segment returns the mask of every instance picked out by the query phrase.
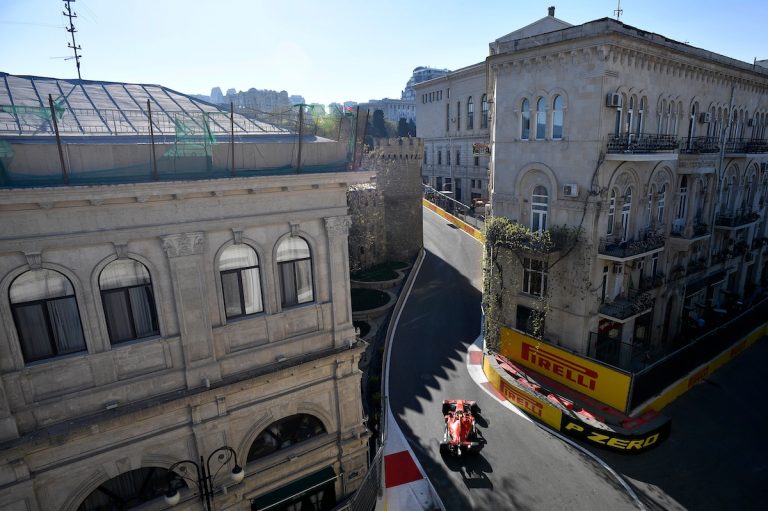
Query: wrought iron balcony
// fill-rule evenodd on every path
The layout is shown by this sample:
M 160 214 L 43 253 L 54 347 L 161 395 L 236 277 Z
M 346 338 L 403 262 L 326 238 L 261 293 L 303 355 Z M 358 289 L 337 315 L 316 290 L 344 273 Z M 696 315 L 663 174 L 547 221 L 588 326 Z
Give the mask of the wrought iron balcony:
M 725 144 L 725 153 L 764 153 L 768 152 L 768 140 L 756 140 L 744 138 L 734 138 L 726 140 Z
M 619 296 L 609 303 L 601 304 L 598 311 L 602 315 L 621 321 L 625 320 L 633 316 L 639 315 L 649 311 L 653 308 L 655 297 L 650 292 L 641 292 L 637 290 L 632 290 L 625 296 Z
M 663 248 L 666 240 L 664 235 L 659 231 L 655 229 L 645 229 L 635 238 L 622 241 L 619 236 L 607 237 L 601 238 L 598 247 L 598 254 L 605 256 L 621 259 L 627 259 L 636 257 L 658 249 Z
M 746 210 L 736 210 L 738 211 L 724 213 L 717 216 L 715 220 L 715 226 L 720 227 L 733 228 L 738 227 L 752 223 L 758 220 L 760 216 L 757 212 Z
M 616 135 L 610 135 L 608 139 L 607 150 L 608 153 L 652 153 L 670 151 L 675 151 L 678 147 L 678 141 L 674 135 L 665 135 L 645 133 L 624 133 Z
M 720 144 L 717 137 L 693 137 L 689 139 L 687 138 L 681 138 L 679 145 L 681 153 L 692 154 L 697 154 L 718 153 L 720 150 Z
M 670 234 L 673 237 L 684 238 L 688 238 L 688 239 L 701 237 L 709 234 L 709 225 L 699 221 L 694 221 L 693 225 L 677 224 L 673 224 Z

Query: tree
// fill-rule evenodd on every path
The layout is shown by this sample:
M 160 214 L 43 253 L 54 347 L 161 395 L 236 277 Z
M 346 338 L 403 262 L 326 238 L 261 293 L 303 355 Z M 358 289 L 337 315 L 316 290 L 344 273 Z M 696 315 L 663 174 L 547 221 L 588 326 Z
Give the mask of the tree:
M 408 134 L 413 137 L 415 137 L 417 132 L 416 129 L 416 125 L 413 119 L 408 120 Z
M 401 117 L 398 122 L 397 132 L 397 136 L 400 137 L 407 137 L 409 134 L 409 129 L 407 121 L 404 117 Z
M 376 109 L 373 114 L 372 129 L 370 135 L 375 138 L 386 138 L 388 135 L 383 111 L 379 109 Z

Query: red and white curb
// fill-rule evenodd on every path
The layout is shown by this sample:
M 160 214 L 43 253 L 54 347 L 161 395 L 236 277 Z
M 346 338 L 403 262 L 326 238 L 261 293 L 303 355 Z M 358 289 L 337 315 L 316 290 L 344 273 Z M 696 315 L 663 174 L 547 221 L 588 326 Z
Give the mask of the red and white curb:
M 444 509 L 431 483 L 426 477 L 424 471 L 388 408 L 387 413 L 387 434 L 384 446 L 384 498 L 383 509 L 395 511 L 427 510 Z

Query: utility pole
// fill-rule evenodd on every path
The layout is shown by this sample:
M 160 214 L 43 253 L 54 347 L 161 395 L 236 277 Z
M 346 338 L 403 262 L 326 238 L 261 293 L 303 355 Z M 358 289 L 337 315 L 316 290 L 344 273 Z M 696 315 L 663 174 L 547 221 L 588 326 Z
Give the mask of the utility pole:
M 72 42 L 68 43 L 68 47 L 73 50 L 77 69 L 78 79 L 81 79 L 80 66 L 80 58 L 83 56 L 77 52 L 82 48 L 76 44 L 75 35 L 76 30 L 73 23 L 73 18 L 77 17 L 76 13 L 73 12 L 71 8 L 70 2 L 74 2 L 76 0 L 63 0 L 65 4 L 65 11 L 63 11 L 63 15 L 68 17 L 70 26 L 65 29 L 71 34 Z

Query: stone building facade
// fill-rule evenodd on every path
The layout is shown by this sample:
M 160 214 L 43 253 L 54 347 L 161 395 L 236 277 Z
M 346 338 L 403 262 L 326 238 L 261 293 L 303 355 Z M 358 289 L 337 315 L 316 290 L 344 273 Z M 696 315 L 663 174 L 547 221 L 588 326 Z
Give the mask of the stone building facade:
M 352 221 L 349 234 L 350 265 L 353 271 L 365 269 L 387 261 L 412 261 L 423 246 L 422 231 L 422 188 L 419 174 L 423 148 L 421 140 L 414 138 L 399 138 L 395 139 L 374 139 L 374 148 L 364 156 L 362 168 L 375 173 L 375 184 L 367 184 L 354 187 L 347 193 Z
M 479 63 L 415 85 L 417 115 L 420 120 L 417 126 L 417 135 L 424 141 L 424 153 L 422 163 L 422 178 L 424 183 L 438 190 L 452 192 L 455 199 L 465 204 L 470 204 L 475 200 L 487 200 L 488 192 L 490 152 L 489 148 L 491 123 L 492 119 L 490 97 L 486 90 L 486 63 Z
M 547 268 L 562 252 L 520 268 L 502 322 L 523 330 L 542 293 L 550 295 L 544 337 L 580 353 L 606 357 L 606 361 L 626 366 L 635 353 L 668 350 L 676 337 L 749 300 L 766 280 L 766 214 L 768 199 L 768 71 L 605 18 L 574 27 L 552 23 L 552 15 L 492 43 L 487 61 L 489 101 L 493 101 L 491 184 L 492 211 L 537 231 L 561 224 L 583 230 L 578 249 L 555 267 Z
M 313 486 L 302 498 L 319 510 L 356 491 L 367 470 L 367 431 L 363 424 L 358 363 L 362 350 L 352 324 L 349 287 L 347 188 L 373 180 L 373 172 L 328 171 L 308 173 L 251 173 L 244 177 L 226 176 L 132 182 L 129 175 L 106 184 L 0 188 L 0 415 L 0 508 L 11 510 L 82 510 L 142 505 L 142 509 L 166 509 L 162 496 L 170 483 L 181 491 L 180 509 L 201 509 L 196 470 L 189 462 L 170 470 L 179 460 L 191 460 L 211 469 L 215 509 L 261 509 Z M 55 139 L 37 135 L 35 154 L 28 153 L 24 138 L 3 134 L 3 142 L 12 149 L 14 176 L 58 164 Z M 146 158 L 149 145 L 125 136 L 119 142 L 95 137 L 90 152 L 74 146 L 99 169 L 117 165 L 133 153 Z M 255 151 L 238 142 L 237 163 L 252 169 L 271 157 L 266 141 Z M 306 165 L 327 164 L 344 155 L 344 146 L 330 141 L 328 148 L 308 151 Z M 246 475 L 238 485 L 227 476 L 235 467 L 232 452 Z M 184 156 L 175 161 L 183 169 Z

